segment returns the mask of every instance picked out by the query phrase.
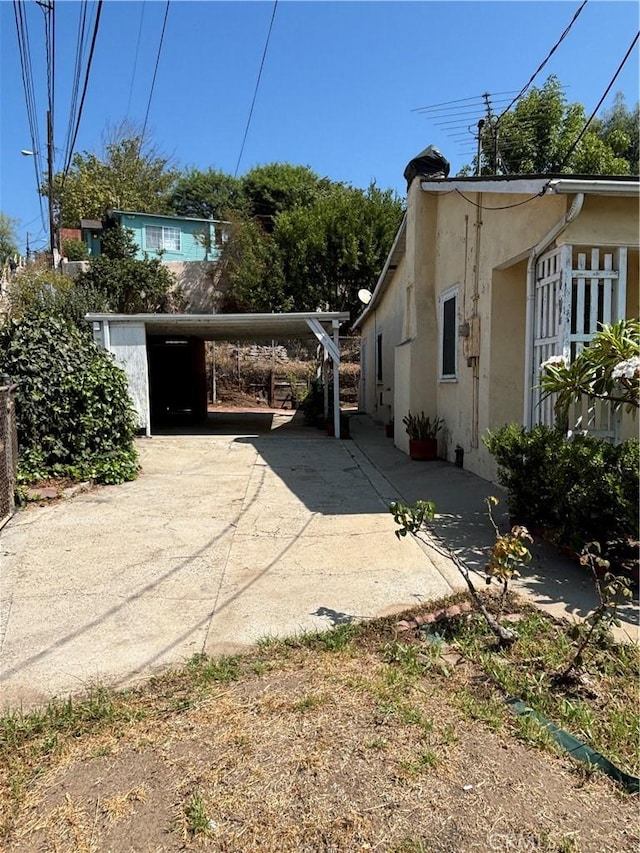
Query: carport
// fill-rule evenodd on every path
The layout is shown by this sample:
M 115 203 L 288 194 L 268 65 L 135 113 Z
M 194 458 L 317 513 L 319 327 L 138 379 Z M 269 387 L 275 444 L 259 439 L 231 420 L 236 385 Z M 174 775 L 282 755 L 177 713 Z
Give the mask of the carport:
M 325 392 L 325 417 L 329 408 L 327 375 L 331 363 L 333 378 L 333 413 L 335 437 L 340 439 L 339 382 L 340 350 L 339 326 L 350 319 L 347 312 L 312 312 L 307 313 L 212 314 L 116 314 L 98 313 L 86 315 L 86 320 L 91 323 L 95 342 L 113 354 L 116 362 L 127 374 L 130 394 L 137 412 L 138 427 L 150 437 L 152 429 L 152 390 L 150 376 L 150 359 L 172 367 L 174 376 L 178 373 L 191 382 L 193 396 L 198 397 L 198 387 L 206 387 L 194 380 L 200 365 L 204 366 L 204 356 L 198 354 L 198 341 L 244 341 L 303 340 L 316 339 L 322 347 L 323 355 L 321 368 Z

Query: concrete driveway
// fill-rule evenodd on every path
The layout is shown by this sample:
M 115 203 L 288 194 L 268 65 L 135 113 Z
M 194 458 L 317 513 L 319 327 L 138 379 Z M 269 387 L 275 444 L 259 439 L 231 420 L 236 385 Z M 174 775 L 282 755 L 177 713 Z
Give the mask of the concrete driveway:
M 434 563 L 414 540 L 394 537 L 394 522 L 374 486 L 375 470 L 352 442 L 332 440 L 317 431 L 299 427 L 290 414 L 262 414 L 247 418 L 244 434 L 229 434 L 229 425 L 238 430 L 238 420 L 219 418 L 214 434 L 153 437 L 139 442 L 142 471 L 138 481 L 114 487 L 101 487 L 54 505 L 29 508 L 17 514 L 0 533 L 2 595 L 0 691 L 3 707 L 32 706 L 55 695 L 76 694 L 95 682 L 124 686 L 165 667 L 182 663 L 200 651 L 212 654 L 241 650 L 262 637 L 322 628 L 351 619 L 374 617 L 450 593 L 459 583 L 454 572 Z

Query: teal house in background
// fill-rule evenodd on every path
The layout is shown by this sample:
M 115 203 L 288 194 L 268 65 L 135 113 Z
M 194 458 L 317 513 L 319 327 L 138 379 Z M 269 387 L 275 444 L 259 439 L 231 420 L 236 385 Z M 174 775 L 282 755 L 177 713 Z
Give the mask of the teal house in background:
M 65 274 L 73 277 L 86 268 L 90 260 L 101 254 L 104 229 L 116 225 L 128 229 L 132 235 L 137 248 L 136 259 L 157 259 L 171 271 L 186 303 L 186 311 L 192 313 L 217 313 L 228 289 L 220 262 L 223 246 L 228 240 L 231 222 L 120 210 L 109 210 L 105 220 L 81 219 L 78 229 L 60 229 L 61 242 L 82 240 L 86 244 L 89 260 L 72 261 L 62 258 L 61 268 Z
M 214 262 L 219 259 L 222 246 L 227 239 L 229 223 L 208 219 L 201 219 L 118 210 L 114 210 L 109 212 L 109 218 L 121 226 L 130 230 L 138 247 L 137 259 L 160 257 L 164 263 L 203 262 Z

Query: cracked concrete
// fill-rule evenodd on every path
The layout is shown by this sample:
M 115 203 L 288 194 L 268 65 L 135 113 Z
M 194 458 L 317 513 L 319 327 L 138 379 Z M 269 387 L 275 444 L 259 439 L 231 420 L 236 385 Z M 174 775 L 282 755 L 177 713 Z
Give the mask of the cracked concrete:
M 413 463 L 365 416 L 351 417 L 351 441 L 336 441 L 315 430 L 301 427 L 291 413 L 266 413 L 213 416 L 206 432 L 140 439 L 141 475 L 135 482 L 85 492 L 68 501 L 21 511 L 0 531 L 0 707 L 31 707 L 52 697 L 80 693 L 95 681 L 123 687 L 202 652 L 214 654 L 243 650 L 262 637 L 287 635 L 392 613 L 464 587 L 452 563 L 410 537 L 398 540 L 387 506 L 390 500 L 434 499 L 438 512 L 434 527 L 443 542 L 481 573 L 493 535 L 482 503 L 487 494 L 504 495 L 500 488 L 446 462 Z M 531 566 L 515 586 L 539 606 L 564 619 L 584 618 L 595 604 L 594 586 L 584 571 L 541 542 L 535 542 Z M 635 600 L 621 610 L 620 639 L 638 639 L 638 605 Z M 495 515 L 504 525 L 507 504 L 504 499 Z
M 352 443 L 333 440 L 279 413 L 266 428 L 245 417 L 246 431 L 231 435 L 167 436 L 139 440 L 142 473 L 137 481 L 114 487 L 98 488 L 67 501 L 20 511 L 2 530 L 2 635 L 0 685 L 2 706 L 27 708 L 57 696 L 78 693 L 97 681 L 122 687 L 201 652 L 212 654 L 241 650 L 263 637 L 324 628 L 336 622 L 385 614 L 451 592 L 451 585 L 412 539 L 396 539 L 393 521 L 371 481 L 370 462 L 354 456 Z

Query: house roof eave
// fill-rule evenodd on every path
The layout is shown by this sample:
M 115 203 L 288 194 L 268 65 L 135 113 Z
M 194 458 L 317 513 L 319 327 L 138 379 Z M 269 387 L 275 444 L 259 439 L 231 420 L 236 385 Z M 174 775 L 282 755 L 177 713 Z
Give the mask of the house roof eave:
M 252 340 L 317 339 L 309 323 L 321 325 L 327 335 L 333 336 L 334 323 L 343 324 L 349 320 L 349 312 L 284 312 L 279 313 L 221 314 L 169 314 L 151 313 L 129 314 L 91 313 L 85 315 L 85 320 L 89 323 L 143 324 L 148 335 L 179 336 L 192 336 L 207 340 L 229 341 Z
M 569 177 L 550 180 L 548 191 L 558 194 L 567 194 L 582 193 L 600 195 L 630 197 L 640 197 L 640 184 L 639 179 L 614 180 L 607 178 L 600 179 L 596 178 L 589 179 Z
M 403 218 L 395 237 L 393 243 L 375 287 L 370 301 L 352 325 L 352 330 L 359 328 L 370 312 L 374 309 L 389 286 L 399 263 L 404 256 L 406 247 L 406 236 L 407 214 L 405 210 Z
M 176 214 L 161 214 L 138 211 L 115 209 L 110 209 L 109 214 L 137 216 L 141 216 L 179 220 L 183 221 L 198 222 L 231 225 L 232 223 L 228 221 L 195 217 L 189 217 Z
M 529 194 L 542 196 L 548 194 L 568 194 L 582 192 L 597 195 L 636 196 L 640 194 L 640 178 L 636 176 L 549 175 L 519 175 L 477 176 L 431 179 L 422 179 L 420 184 L 422 191 L 434 193 L 460 192 L 512 194 Z

